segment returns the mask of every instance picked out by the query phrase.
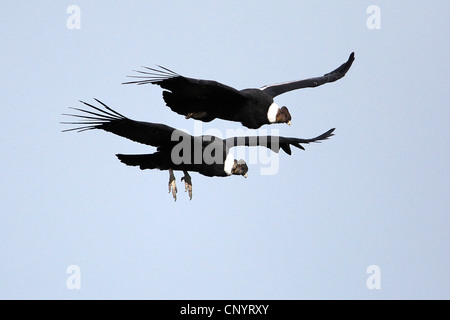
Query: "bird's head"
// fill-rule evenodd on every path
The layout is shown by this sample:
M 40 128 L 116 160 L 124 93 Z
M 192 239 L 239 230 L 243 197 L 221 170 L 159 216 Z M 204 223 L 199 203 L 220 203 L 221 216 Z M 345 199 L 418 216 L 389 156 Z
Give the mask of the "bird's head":
M 291 125 L 291 119 L 292 119 L 288 109 L 286 106 L 282 106 L 284 107 L 279 108 L 276 116 L 276 122 L 279 123 L 285 123 L 289 125 Z
M 267 114 L 268 121 L 271 123 L 285 123 L 289 125 L 291 124 L 291 119 L 292 119 L 288 109 L 286 106 L 284 106 L 280 108 L 276 103 L 272 103 L 269 108 Z
M 227 174 L 228 175 L 241 175 L 245 177 L 246 178 L 247 177 L 248 167 L 245 161 L 241 159 L 241 160 L 237 161 L 230 152 L 226 158 L 224 164 L 224 170 Z
M 238 160 L 234 160 L 234 162 L 233 166 L 231 170 L 231 174 L 236 175 L 241 175 L 245 178 L 247 178 L 248 167 L 245 161 L 241 159 L 242 160 L 236 161 Z

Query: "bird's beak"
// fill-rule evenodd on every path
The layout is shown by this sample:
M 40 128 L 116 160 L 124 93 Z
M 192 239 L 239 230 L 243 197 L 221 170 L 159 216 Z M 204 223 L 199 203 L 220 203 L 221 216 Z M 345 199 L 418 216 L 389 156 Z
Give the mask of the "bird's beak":
M 289 125 L 290 127 L 291 123 L 291 122 L 290 119 L 287 123 L 287 125 Z
M 248 176 L 246 172 L 243 176 L 244 178 L 248 178 L 246 177 Z

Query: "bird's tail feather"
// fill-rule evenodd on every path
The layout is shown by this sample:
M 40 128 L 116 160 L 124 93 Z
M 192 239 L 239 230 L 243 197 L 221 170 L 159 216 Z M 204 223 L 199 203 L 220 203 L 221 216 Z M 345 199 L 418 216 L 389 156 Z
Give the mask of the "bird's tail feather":
M 80 102 L 93 109 L 94 111 L 87 110 L 78 108 L 70 107 L 71 109 L 76 110 L 83 113 L 82 115 L 76 114 L 62 114 L 65 115 L 75 117 L 83 120 L 80 121 L 72 122 L 60 122 L 64 124 L 80 125 L 73 128 L 63 130 L 63 132 L 70 131 L 76 131 L 81 132 L 87 130 L 96 129 L 115 120 L 122 120 L 127 119 L 126 117 L 114 110 L 109 107 L 98 99 L 94 99 L 103 106 L 106 110 L 101 109 L 86 102 L 80 100 Z

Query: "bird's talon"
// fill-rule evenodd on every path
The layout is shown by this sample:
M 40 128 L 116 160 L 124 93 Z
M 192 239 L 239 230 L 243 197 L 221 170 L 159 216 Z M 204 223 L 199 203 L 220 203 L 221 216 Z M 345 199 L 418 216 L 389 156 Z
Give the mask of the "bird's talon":
M 188 192 L 190 200 L 192 200 L 192 183 L 190 175 L 186 172 L 184 172 L 185 174 L 185 176 L 181 178 L 181 181 L 184 181 L 185 185 L 185 192 Z
M 169 194 L 171 191 L 174 199 L 175 202 L 177 199 L 176 195 L 177 193 L 177 189 L 176 185 L 175 180 L 169 182 Z
M 169 185 L 168 183 L 169 194 L 171 191 L 174 199 L 174 201 L 176 201 L 177 197 L 176 198 L 177 188 L 175 178 L 172 170 L 169 170 Z

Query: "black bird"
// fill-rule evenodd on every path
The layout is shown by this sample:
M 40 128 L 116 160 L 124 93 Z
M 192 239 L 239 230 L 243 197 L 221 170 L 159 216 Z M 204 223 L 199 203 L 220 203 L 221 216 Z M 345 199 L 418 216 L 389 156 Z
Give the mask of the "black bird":
M 291 152 L 290 145 L 304 150 L 302 145 L 326 139 L 333 135 L 334 128 L 312 139 L 302 139 L 273 136 L 255 137 L 233 137 L 225 139 L 221 139 L 215 136 L 192 136 L 185 132 L 162 124 L 137 121 L 128 118 L 115 111 L 99 100 L 95 99 L 104 109 L 82 101 L 81 102 L 90 109 L 70 108 L 81 112 L 81 114 L 63 114 L 81 119 L 75 122 L 61 122 L 65 124 L 77 125 L 77 127 L 64 130 L 62 131 L 71 131 L 75 130 L 79 132 L 94 129 L 101 129 L 140 143 L 157 147 L 157 152 L 150 154 L 134 154 L 130 155 L 116 154 L 119 160 L 127 165 L 138 166 L 142 169 L 156 169 L 169 171 L 169 190 L 176 201 L 177 190 L 173 170 L 184 171 L 184 176 L 181 180 L 185 182 L 185 189 L 190 192 L 188 197 L 192 198 L 192 182 L 188 171 L 193 171 L 209 177 L 226 177 L 232 175 L 240 175 L 247 177 L 248 167 L 244 160 L 236 161 L 229 152 L 230 148 L 238 146 L 263 146 L 278 153 L 281 147 L 289 156 Z
M 263 86 L 258 89 L 249 89 L 239 90 L 212 80 L 204 80 L 185 77 L 161 66 L 157 69 L 146 67 L 147 71 L 135 71 L 143 75 L 130 77 L 141 79 L 123 83 L 127 84 L 156 84 L 163 88 L 163 97 L 167 105 L 173 111 L 186 117 L 208 122 L 217 118 L 240 122 L 245 126 L 254 130 L 265 124 L 280 123 L 286 123 L 290 125 L 291 116 L 286 106 L 280 107 L 275 103 L 273 98 L 285 92 L 308 87 L 316 87 L 329 82 L 333 82 L 345 76 L 354 61 L 354 53 L 351 53 L 347 61 L 335 70 L 322 76 L 318 77 Z

